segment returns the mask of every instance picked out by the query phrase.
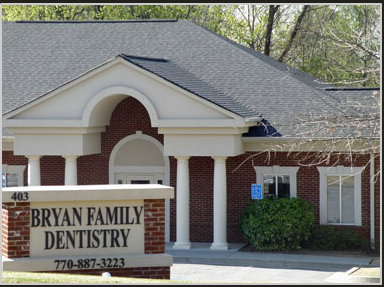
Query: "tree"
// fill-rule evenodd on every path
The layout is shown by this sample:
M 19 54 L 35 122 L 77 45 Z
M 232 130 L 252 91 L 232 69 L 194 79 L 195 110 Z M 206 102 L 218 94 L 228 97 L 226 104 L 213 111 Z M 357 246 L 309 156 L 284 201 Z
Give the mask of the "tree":
M 229 38 L 254 50 L 265 54 L 324 81 L 340 86 L 351 86 L 376 87 L 380 85 L 380 5 L 374 5 L 2 5 L 2 11 L 3 21 L 28 20 L 117 20 L 140 19 L 188 19 L 214 32 Z
M 343 6 L 318 6 L 317 9 L 311 9 L 311 17 L 305 17 L 298 34 L 296 44 L 291 48 L 290 57 L 285 58 L 285 63 L 289 64 L 322 80 L 339 86 L 372 87 L 378 87 L 380 84 L 380 6 L 376 5 L 347 5 Z
M 273 26 L 275 18 L 275 15 L 280 5 L 270 5 L 269 7 L 269 11 L 268 22 L 266 32 L 266 37 L 264 53 L 265 55 L 269 56 L 270 50 L 271 41 Z
M 279 62 L 283 62 L 285 57 L 288 53 L 298 32 L 300 28 L 301 24 L 302 21 L 307 12 L 309 12 L 311 8 L 310 7 L 309 5 L 304 5 L 304 7 L 297 20 L 290 37 L 288 42 L 281 55 L 279 58 Z
M 2 5 L 3 21 L 28 20 L 114 20 L 137 19 L 188 19 L 212 31 L 232 39 L 254 50 L 261 52 L 324 81 L 340 87 L 378 87 L 380 83 L 380 46 L 381 42 L 380 27 L 380 5 L 221 5 Z M 336 140 L 334 136 L 319 154 L 313 159 L 312 164 L 330 161 L 330 157 L 335 155 L 336 147 L 343 144 L 358 154 L 370 152 L 377 153 L 377 146 L 371 144 L 380 137 L 380 94 L 374 90 L 372 95 L 351 99 L 344 97 L 339 101 L 338 114 L 325 116 L 313 114 L 298 115 L 294 128 L 301 131 L 302 139 L 288 142 L 280 148 L 315 144 L 309 140 L 316 134 L 329 137 L 333 133 L 344 131 L 344 136 Z M 352 152 L 346 155 L 352 162 Z M 371 131 L 365 135 L 363 131 Z
M 226 17 L 230 17 L 233 9 L 233 6 L 223 5 L 3 5 L 2 13 L 3 21 L 32 20 L 119 20 L 142 19 L 187 19 L 192 21 L 215 32 L 222 33 L 222 25 Z

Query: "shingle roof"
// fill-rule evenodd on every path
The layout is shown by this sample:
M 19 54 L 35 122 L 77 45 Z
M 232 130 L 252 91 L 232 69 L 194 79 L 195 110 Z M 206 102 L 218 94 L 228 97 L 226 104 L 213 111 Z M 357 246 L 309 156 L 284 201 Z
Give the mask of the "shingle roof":
M 248 117 L 255 116 L 255 113 L 240 103 L 235 101 L 221 92 L 217 90 L 209 84 L 203 81 L 171 61 L 160 59 L 146 58 L 122 54 L 120 57 L 140 67 L 157 75 L 178 86 L 224 108 L 244 117 Z
M 244 117 L 253 116 L 262 116 L 283 135 L 292 131 L 287 128 L 297 116 L 309 110 L 315 114 L 333 114 L 339 112 L 334 107 L 341 103 L 337 98 L 323 91 L 333 86 L 318 83 L 314 78 L 262 54 L 254 51 L 223 37 L 217 35 L 189 21 L 183 20 L 143 20 L 141 21 L 112 21 L 10 22 L 3 22 L 2 27 L 3 46 L 2 50 L 3 72 L 3 114 L 34 99 L 119 55 L 136 55 L 137 57 L 127 56 L 125 59 L 214 103 Z M 154 61 L 149 59 L 163 59 L 163 61 Z

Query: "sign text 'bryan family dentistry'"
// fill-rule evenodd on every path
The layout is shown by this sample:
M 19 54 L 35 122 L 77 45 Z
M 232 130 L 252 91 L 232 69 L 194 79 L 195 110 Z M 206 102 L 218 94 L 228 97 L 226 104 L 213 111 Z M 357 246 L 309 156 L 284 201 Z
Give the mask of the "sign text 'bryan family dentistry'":
M 31 206 L 31 232 L 38 231 L 40 235 L 40 246 L 45 250 L 69 250 L 109 248 L 125 248 L 129 247 L 129 240 L 134 226 L 142 226 L 144 219 L 144 206 L 141 204 L 129 205 L 121 204 L 113 206 L 94 205 L 86 206 L 67 206 L 41 207 L 37 208 Z

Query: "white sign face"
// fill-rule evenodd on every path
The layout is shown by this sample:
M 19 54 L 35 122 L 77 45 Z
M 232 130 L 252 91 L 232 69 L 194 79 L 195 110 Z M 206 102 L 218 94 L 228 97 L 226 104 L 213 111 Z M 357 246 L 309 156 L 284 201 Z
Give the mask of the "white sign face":
M 135 254 L 144 254 L 145 249 L 144 226 L 144 204 L 143 200 L 130 200 L 128 201 L 109 201 L 105 202 L 101 201 L 79 202 L 31 202 L 30 207 L 30 257 L 72 256 L 87 255 L 112 255 Z

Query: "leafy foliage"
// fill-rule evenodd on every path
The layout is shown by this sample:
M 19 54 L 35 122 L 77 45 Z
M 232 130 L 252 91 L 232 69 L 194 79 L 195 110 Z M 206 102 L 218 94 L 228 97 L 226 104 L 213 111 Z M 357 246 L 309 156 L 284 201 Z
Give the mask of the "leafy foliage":
M 120 20 L 143 19 L 188 19 L 219 34 L 222 32 L 222 25 L 226 19 L 231 17 L 234 7 L 227 5 L 2 5 L 2 17 L 3 21 L 34 20 Z
M 359 234 L 348 229 L 342 228 L 336 228 L 330 225 L 321 225 L 319 226 L 314 226 L 311 231 L 311 234 L 307 241 L 304 244 L 305 247 L 310 249 L 317 250 L 331 251 L 342 250 L 365 250 L 369 249 L 369 244 L 368 240 L 364 238 Z
M 190 20 L 214 32 L 229 38 L 252 49 L 269 55 L 324 81 L 338 85 L 369 86 L 380 86 L 380 5 L 277 5 L 271 10 L 272 5 L 2 5 L 2 21 L 33 20 L 118 20 L 141 19 L 185 19 Z
M 255 202 L 251 202 L 243 212 L 240 224 L 240 229 L 249 243 L 259 251 L 279 251 L 296 250 L 301 249 L 303 242 L 309 238 L 311 229 L 314 219 L 313 207 L 307 202 L 299 198 L 279 198 L 272 197 L 261 199 L 256 207 Z

